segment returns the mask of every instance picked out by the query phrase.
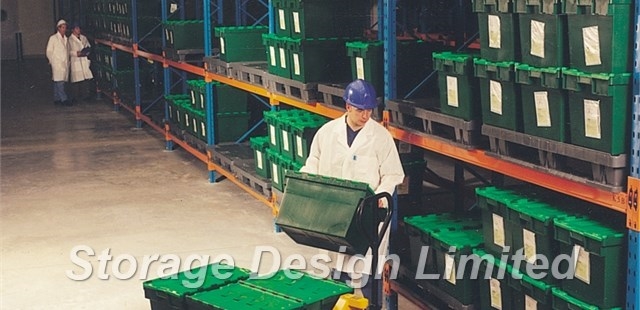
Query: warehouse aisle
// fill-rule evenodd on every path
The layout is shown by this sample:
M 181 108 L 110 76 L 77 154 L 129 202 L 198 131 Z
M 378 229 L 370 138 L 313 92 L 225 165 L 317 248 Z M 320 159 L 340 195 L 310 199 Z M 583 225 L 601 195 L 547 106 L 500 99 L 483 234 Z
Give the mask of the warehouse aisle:
M 1 309 L 149 309 L 149 303 L 144 297 L 141 282 L 145 279 L 155 278 L 159 269 L 184 266 L 191 254 L 209 262 L 224 255 L 233 258 L 236 266 L 249 268 L 255 259 L 257 246 L 273 247 L 280 255 L 281 263 L 293 254 L 302 254 L 307 262 L 318 250 L 294 244 L 286 235 L 273 233 L 271 210 L 229 182 L 209 184 L 204 164 L 181 150 L 170 152 L 163 151 L 163 142 L 155 132 L 133 128 L 132 116 L 125 112 L 114 112 L 106 101 L 96 101 L 67 107 L 53 106 L 47 61 L 40 59 L 30 59 L 22 63 L 2 62 L 1 141 L 1 189 L 0 196 L 1 224 Z M 276 255 L 264 254 L 260 266 L 261 271 L 268 271 L 273 265 Z M 68 276 L 88 279 L 81 281 L 72 280 Z M 407 304 L 400 309 L 412 309 Z

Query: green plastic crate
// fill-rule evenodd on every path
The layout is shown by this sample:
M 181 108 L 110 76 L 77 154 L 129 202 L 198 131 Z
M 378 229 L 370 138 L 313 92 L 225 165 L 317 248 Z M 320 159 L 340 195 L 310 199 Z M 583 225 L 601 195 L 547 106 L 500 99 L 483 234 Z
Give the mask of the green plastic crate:
M 473 0 L 473 12 L 482 12 L 493 13 L 497 12 L 506 13 L 514 13 L 514 2 L 517 0 Z
M 552 310 L 552 286 L 541 281 L 536 280 L 524 274 L 521 273 L 521 279 L 509 278 L 509 284 L 512 289 L 513 299 L 512 309 L 517 310 L 525 310 L 529 309 L 548 310 Z
M 304 309 L 304 304 L 299 300 L 280 294 L 266 290 L 250 285 L 244 282 L 227 285 L 218 289 L 195 294 L 188 297 L 188 310 L 209 310 L 214 309 L 218 310 L 235 309 L 280 309 L 284 310 L 299 309 Z
M 348 60 L 350 59 L 346 55 L 345 39 L 339 38 L 316 38 L 314 39 L 290 39 L 288 43 L 289 60 L 291 71 L 291 79 L 299 81 L 303 83 L 320 82 L 348 81 L 350 76 Z
M 251 147 L 254 151 L 254 158 L 256 173 L 260 176 L 267 179 L 271 177 L 270 170 L 271 165 L 266 153 L 269 146 L 269 136 L 263 137 L 254 137 L 250 138 L 250 143 Z
M 168 20 L 163 23 L 164 29 L 164 34 L 166 41 L 166 46 L 177 50 L 188 49 L 204 49 L 204 20 Z
M 589 304 L 581 300 L 570 295 L 559 288 L 554 287 L 552 290 L 552 304 L 554 310 L 621 310 L 625 308 L 620 307 L 603 309 L 594 305 Z
M 432 233 L 433 244 L 436 263 L 437 272 L 440 276 L 437 282 L 439 288 L 465 305 L 469 305 L 475 303 L 479 297 L 478 293 L 478 279 L 471 277 L 472 269 L 468 265 L 464 269 L 464 274 L 458 278 L 458 267 L 462 267 L 460 261 L 463 256 L 471 256 L 474 249 L 481 248 L 484 242 L 482 235 L 479 230 L 465 230 L 441 231 Z
M 278 135 L 277 126 L 279 122 L 278 115 L 278 111 L 263 111 L 263 119 L 267 126 L 267 131 L 269 139 L 269 148 L 279 151 L 281 147 L 278 141 Z
M 262 42 L 262 34 L 268 33 L 268 26 L 239 26 L 235 27 L 215 27 L 215 36 L 219 39 L 220 45 L 220 60 L 227 62 L 254 61 L 264 61 L 265 47 Z
M 216 116 L 214 120 L 215 128 L 215 138 L 216 143 L 229 142 L 235 142 L 248 131 L 249 127 L 250 112 L 229 112 L 227 113 L 216 113 Z
M 423 270 L 419 270 L 420 258 L 424 246 L 433 246 L 432 233 L 441 231 L 445 231 L 479 229 L 482 227 L 482 222 L 473 218 L 466 218 L 456 217 L 454 214 L 448 213 L 442 214 L 433 214 L 408 217 L 404 218 L 406 232 L 409 237 L 410 249 L 410 265 L 412 270 L 427 274 L 436 274 L 437 268 L 435 261 L 435 255 L 430 248 L 426 257 Z
M 520 46 L 519 28 L 517 14 L 509 13 L 478 13 L 479 32 L 480 42 L 480 49 L 481 57 L 490 61 L 497 62 L 514 61 L 518 61 Z
M 568 15 L 569 51 L 570 67 L 584 72 L 595 73 L 624 73 L 632 71 L 633 31 L 632 23 L 634 14 L 633 1 L 626 0 L 595 1 L 564 1 L 564 10 Z
M 292 19 L 293 17 L 291 13 L 291 0 L 272 0 L 273 13 L 274 25 L 274 32 L 277 36 L 286 37 L 291 37 L 292 33 Z
M 299 300 L 303 303 L 306 310 L 328 310 L 333 309 L 338 299 L 341 295 L 354 292 L 352 288 L 342 282 L 326 279 L 317 278 L 300 271 L 292 270 L 281 270 L 273 274 L 267 275 L 263 277 L 250 279 L 245 283 L 267 290 Z
M 473 76 L 473 54 L 468 54 L 449 52 L 443 52 L 441 53 L 433 53 L 434 67 L 438 72 L 438 81 L 440 96 L 440 111 L 445 114 L 461 118 L 465 120 L 481 119 L 481 106 L 477 99 L 479 94 L 478 83 L 478 79 Z
M 303 39 L 312 38 L 335 37 L 361 37 L 367 25 L 369 13 L 367 4 L 358 1 L 324 0 L 291 0 L 289 11 L 291 15 L 291 37 Z
M 191 114 L 192 118 L 191 120 L 192 122 L 191 130 L 194 135 L 201 140 L 207 142 L 207 133 L 206 116 L 204 111 L 194 109 Z
M 515 13 L 542 14 L 552 15 L 561 13 L 563 9 L 563 0 L 513 0 L 513 7 Z
M 286 37 L 280 37 L 273 34 L 263 34 L 262 36 L 264 45 L 265 45 L 269 73 L 288 79 L 291 79 L 291 64 L 288 50 L 289 46 L 290 38 Z
M 203 80 L 187 80 L 186 82 L 190 91 L 190 97 L 192 106 L 195 108 L 204 110 L 205 99 L 205 95 L 206 91 L 205 92 L 206 82 Z
M 384 90 L 384 80 L 383 41 L 377 41 L 366 42 L 362 41 L 354 41 L 352 42 L 346 42 L 347 56 L 350 56 L 351 70 L 351 80 L 362 79 L 371 83 L 376 90 L 377 94 L 382 94 Z M 398 75 L 403 73 L 398 71 Z
M 303 164 L 305 163 L 308 156 L 313 139 L 318 129 L 327 122 L 327 119 L 318 115 L 310 115 L 309 117 L 301 118 L 293 122 L 290 126 L 290 130 L 293 136 L 294 142 L 294 158 L 295 162 Z
M 516 63 L 512 62 L 491 62 L 484 59 L 474 58 L 475 76 L 479 78 L 481 106 L 482 110 L 482 119 L 484 124 L 495 126 L 516 131 L 522 131 L 522 104 L 520 94 L 520 85 L 515 83 L 515 72 L 514 67 Z
M 285 174 L 285 170 L 289 168 L 288 164 L 291 162 L 282 156 L 276 151 L 270 148 L 271 149 L 267 149 L 266 154 L 268 160 L 270 164 L 269 170 L 270 170 L 272 188 L 276 188 L 278 190 L 282 192 L 284 191 Z
M 629 144 L 631 95 L 631 74 L 590 74 L 570 69 L 562 71 L 564 88 L 568 90 L 569 117 L 571 132 L 570 143 L 616 155 L 627 153 Z
M 486 187 L 482 188 L 476 188 L 477 202 L 478 206 L 481 210 L 483 234 L 485 242 L 484 248 L 489 253 L 495 256 L 501 256 L 505 247 L 512 249 L 513 242 L 512 238 L 511 227 L 508 221 L 508 205 L 521 200 L 525 200 L 526 196 L 517 193 L 513 191 L 494 187 Z
M 480 249 L 474 249 L 473 253 L 482 259 L 480 265 L 478 277 L 479 287 L 479 301 L 480 309 L 513 309 L 516 301 L 513 288 L 509 285 L 512 279 L 512 267 L 506 263 Z
M 523 129 L 524 133 L 534 136 L 541 137 L 561 142 L 566 142 L 566 132 L 569 128 L 565 128 L 568 121 L 567 108 L 567 97 L 566 92 L 562 87 L 562 79 L 561 68 L 549 67 L 551 68 L 538 68 L 523 64 L 516 64 L 515 68 L 516 78 L 516 83 L 520 84 L 521 92 L 522 111 L 523 119 Z
M 519 14 L 519 33 L 521 45 L 519 58 L 521 62 L 536 67 L 562 67 L 568 64 L 568 54 L 569 49 L 566 43 L 568 39 L 567 24 L 567 15 L 531 14 Z
M 165 100 L 167 103 L 168 107 L 169 119 L 176 124 L 180 124 L 182 121 L 180 111 L 182 107 L 185 102 L 189 102 L 189 95 L 181 94 L 175 95 L 166 95 Z
M 187 297 L 202 291 L 214 290 L 228 284 L 249 278 L 251 271 L 244 269 L 230 266 L 225 264 L 215 263 L 175 274 L 170 277 L 150 280 L 144 282 L 143 287 L 146 298 L 150 300 L 152 309 L 187 309 Z M 204 276 L 204 281 L 200 286 L 196 286 L 199 276 Z
M 373 196 L 373 192 L 366 183 L 350 181 L 327 177 L 300 173 L 289 173 L 287 177 L 287 184 L 276 222 L 286 234 L 297 243 L 338 252 L 341 246 L 346 246 L 345 254 L 365 254 L 369 246 L 367 239 L 356 226 L 356 210 L 361 200 Z M 363 213 L 363 227 L 370 227 L 375 214 L 373 208 L 364 208 Z
M 572 214 L 543 202 L 525 200 L 508 203 L 506 217 L 510 225 L 511 245 L 510 253 L 514 254 L 521 249 L 524 256 L 524 260 L 520 265 L 520 271 L 526 275 L 528 266 L 535 266 L 535 261 L 542 262 L 536 259 L 536 254 L 545 257 L 550 266 L 553 260 L 559 253 L 559 245 L 554 238 L 554 227 L 553 223 L 554 219 L 570 216 Z M 541 272 L 547 272 L 545 277 L 538 279 L 546 283 L 551 284 L 558 281 L 553 278 L 550 267 L 549 269 L 536 271 L 536 276 Z
M 560 244 L 560 253 L 574 257 L 573 261 L 576 261 L 575 274 L 572 279 L 564 279 L 560 281 L 561 286 L 564 291 L 587 303 L 603 308 L 609 308 L 618 307 L 624 304 L 625 285 L 623 280 L 626 276 L 626 238 L 624 230 L 612 228 L 592 219 L 581 217 L 554 218 L 555 238 Z

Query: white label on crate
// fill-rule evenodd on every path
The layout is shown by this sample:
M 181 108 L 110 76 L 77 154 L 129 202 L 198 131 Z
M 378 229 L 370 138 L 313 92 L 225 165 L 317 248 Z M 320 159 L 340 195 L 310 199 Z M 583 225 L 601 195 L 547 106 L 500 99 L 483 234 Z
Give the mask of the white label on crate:
M 191 98 L 191 102 L 194 106 L 196 103 L 195 91 L 191 90 L 190 92 Z
M 278 166 L 274 163 L 272 163 L 272 181 L 276 183 L 279 183 L 278 172 Z
M 259 169 L 263 169 L 263 165 L 262 152 L 258 150 L 256 150 L 256 154 L 257 168 Z
M 168 42 L 169 38 L 169 29 L 167 28 L 165 28 L 165 38 Z
M 500 281 L 496 279 L 492 278 L 489 280 L 490 288 L 490 299 L 491 307 L 495 309 L 501 310 L 502 308 L 502 301 Z
M 300 64 L 299 55 L 298 53 L 294 53 L 293 55 L 294 75 L 299 75 L 301 74 L 300 69 Z
M 362 57 L 356 57 L 356 71 L 357 79 L 365 79 L 365 76 L 364 61 Z
M 204 94 L 202 93 L 200 93 L 200 107 L 204 109 L 205 103 Z
M 600 52 L 599 31 L 598 26 L 592 26 L 590 27 L 586 27 L 582 29 L 585 61 L 585 66 L 593 66 L 602 64 L 601 59 Z
M 301 33 L 300 21 L 299 16 L 299 12 L 292 12 L 293 19 L 294 25 L 294 33 Z
M 199 123 L 201 124 L 201 133 L 203 137 L 206 137 L 206 130 L 205 123 L 203 122 Z
M 194 119 L 192 119 L 193 129 L 196 134 L 198 133 L 197 131 L 199 126 L 197 126 L 197 121 L 194 117 Z
M 525 295 L 525 310 L 537 310 L 537 300 L 536 300 L 528 295 Z
M 454 256 L 449 254 L 445 254 L 445 264 L 444 277 L 445 275 L 447 281 L 454 285 L 456 284 L 456 277 L 455 272 L 456 274 Z
M 531 47 L 530 54 L 541 58 L 545 58 L 545 48 L 544 44 L 545 40 L 545 33 L 544 29 L 546 23 L 534 20 L 531 20 Z
M 179 122 L 180 120 L 181 119 L 179 110 L 176 110 L 177 121 Z
M 225 44 L 225 39 L 222 37 L 219 38 L 220 44 L 220 50 L 221 54 L 225 54 L 226 53 Z
M 173 31 L 171 31 L 169 32 L 170 36 L 170 42 L 173 46 L 174 43 L 174 40 Z M 127 31 L 128 33 L 128 29 L 127 27 Z
M 282 30 L 286 30 L 285 12 L 283 9 L 279 9 L 278 11 L 279 23 L 279 28 Z
M 489 84 L 490 92 L 490 111 L 496 114 L 502 115 L 502 87 L 500 82 L 492 80 L 491 79 Z
M 585 250 L 582 246 L 578 245 L 574 245 L 573 249 L 573 253 L 572 257 L 574 258 L 575 273 L 575 277 L 580 280 L 586 283 L 586 284 L 590 284 L 590 256 L 589 252 Z
M 447 90 L 447 104 L 450 106 L 455 107 L 459 107 L 458 94 L 458 88 L 457 77 L 451 76 L 447 76 L 446 78 Z
M 396 189 L 396 193 L 399 195 L 404 195 L 409 194 L 409 189 L 410 177 L 405 175 L 405 176 L 401 184 L 397 185 Z
M 503 217 L 494 213 L 492 214 L 493 230 L 493 243 L 498 246 L 505 247 L 505 239 L 504 222 Z
M 584 112 L 585 132 L 585 136 L 590 138 L 601 139 L 601 127 L 600 104 L 598 100 L 592 100 L 584 99 Z
M 171 3 L 170 8 L 170 13 L 173 13 L 177 11 L 178 9 L 178 5 L 175 3 Z
M 276 66 L 276 58 L 275 47 L 273 46 L 269 46 L 269 50 L 270 62 L 271 66 Z
M 270 141 L 272 146 L 276 146 L 277 144 L 277 142 L 276 129 L 274 125 L 269 125 L 269 127 Z
M 488 15 L 488 21 L 489 43 L 489 47 L 497 49 L 501 48 L 501 32 L 500 17 L 495 15 Z
M 283 130 L 282 132 L 282 136 L 283 146 L 282 144 L 283 150 L 288 152 L 290 150 L 289 146 L 290 146 L 288 138 L 288 132 Z
M 172 115 L 173 117 L 173 110 L 171 105 L 168 106 L 168 108 L 170 117 L 170 119 Z
M 298 156 L 300 157 L 304 157 L 303 146 L 303 141 L 301 137 L 301 136 L 296 135 L 296 151 Z
M 286 69 L 287 67 L 286 56 L 286 52 L 284 48 L 279 48 L 279 52 L 280 64 L 281 68 L 282 68 Z
M 535 264 L 536 260 L 536 250 L 537 252 L 536 244 L 535 233 L 524 228 L 522 230 L 523 236 L 524 252 L 525 260 L 530 264 Z
M 534 98 L 536 113 L 536 122 L 538 127 L 551 127 L 551 118 L 549 108 L 548 96 L 548 92 L 544 91 L 540 91 L 538 92 L 534 92 Z
M 190 124 L 190 119 L 188 114 L 185 114 L 185 123 L 188 128 Z

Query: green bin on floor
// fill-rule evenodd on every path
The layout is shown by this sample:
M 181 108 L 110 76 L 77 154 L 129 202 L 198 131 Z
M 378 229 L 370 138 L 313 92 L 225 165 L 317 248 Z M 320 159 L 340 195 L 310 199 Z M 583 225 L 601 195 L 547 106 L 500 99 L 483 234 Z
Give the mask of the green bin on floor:
M 213 309 L 217 310 L 236 309 L 279 309 L 283 310 L 304 309 L 304 304 L 299 300 L 280 294 L 253 286 L 245 282 L 239 282 L 222 287 L 218 289 L 198 293 L 188 297 L 187 302 L 189 310 L 209 310 Z
M 379 196 L 375 195 L 366 183 L 352 181 L 302 173 L 289 173 L 283 199 L 276 222 L 286 234 L 297 243 L 338 252 L 341 246 L 345 247 L 343 253 L 350 254 L 365 254 L 369 246 L 366 235 L 359 229 L 356 218 L 358 217 L 357 211 L 361 202 L 365 200 L 362 212 L 362 224 L 365 229 L 373 224 L 373 220 L 378 218 L 377 201 Z M 377 208 L 371 208 L 370 203 L 374 203 Z

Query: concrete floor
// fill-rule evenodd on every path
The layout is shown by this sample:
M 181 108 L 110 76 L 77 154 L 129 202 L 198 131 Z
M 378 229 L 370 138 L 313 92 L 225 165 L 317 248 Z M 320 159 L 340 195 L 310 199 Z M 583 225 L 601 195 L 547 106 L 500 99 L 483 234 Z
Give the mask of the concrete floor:
M 273 246 L 279 251 L 283 260 L 293 254 L 301 254 L 308 260 L 318 250 L 294 244 L 285 234 L 274 233 L 271 210 L 228 181 L 212 184 L 208 182 L 205 165 L 182 150 L 166 152 L 160 135 L 149 130 L 133 128 L 133 117 L 126 112 L 117 112 L 105 101 L 97 101 L 66 107 L 54 106 L 47 62 L 42 59 L 31 59 L 21 63 L 2 61 L 0 183 L 1 256 L 0 309 L 150 309 L 142 288 L 143 280 L 157 277 L 160 267 L 168 267 L 169 261 L 152 263 L 148 272 L 140 271 L 144 256 L 157 255 L 169 260 L 171 254 L 180 257 L 180 270 L 189 255 L 209 256 L 210 262 L 221 255 L 230 255 L 237 266 L 249 268 L 254 260 L 256 246 Z M 68 276 L 69 271 L 79 276 L 86 270 L 73 262 L 73 249 L 79 246 L 76 259 L 91 262 L 92 272 L 86 281 L 73 281 Z M 98 256 L 107 250 L 112 258 L 103 269 Z M 268 255 L 259 267 L 264 272 L 271 268 L 273 259 Z M 418 309 L 401 298 L 400 309 Z M 128 271 L 135 272 L 129 279 L 122 280 Z M 127 263 L 134 259 L 138 268 Z

